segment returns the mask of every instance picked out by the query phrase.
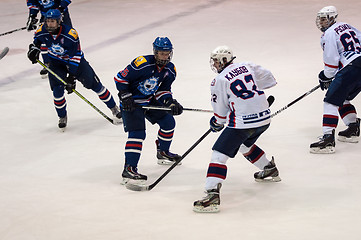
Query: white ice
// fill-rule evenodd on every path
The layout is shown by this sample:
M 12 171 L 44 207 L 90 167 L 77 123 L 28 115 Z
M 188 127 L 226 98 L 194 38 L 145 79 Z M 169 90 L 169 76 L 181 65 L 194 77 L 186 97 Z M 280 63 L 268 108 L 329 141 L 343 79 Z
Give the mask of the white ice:
M 282 179 L 280 183 L 262 184 L 254 182 L 253 173 L 258 170 L 239 155 L 228 161 L 228 175 L 221 192 L 221 212 L 217 214 L 197 214 L 192 211 L 193 201 L 202 198 L 206 172 L 210 158 L 212 145 L 219 134 L 212 133 L 183 160 L 183 165 L 175 168 L 150 192 L 133 192 L 120 185 L 126 136 L 121 126 L 113 126 L 75 94 L 67 95 L 69 120 L 66 132 L 61 134 L 57 128 L 57 119 L 48 82 L 39 75 L 41 65 L 32 65 L 25 55 L 34 32 L 19 31 L 0 38 L 0 48 L 9 47 L 11 51 L 0 62 L 0 158 L 0 240 L 54 240 L 173 239 L 223 239 L 314 240 L 359 239 L 361 222 L 361 205 L 360 144 L 336 143 L 336 153 L 332 155 L 311 155 L 308 146 L 321 135 L 323 91 L 318 90 L 273 118 L 270 129 L 259 139 L 258 144 L 270 157 L 274 155 Z M 277 78 L 278 85 L 265 93 L 275 95 L 276 100 L 271 109 L 275 112 L 318 84 L 317 76 L 323 65 L 319 40 L 321 33 L 315 26 L 315 17 L 318 10 L 327 5 L 335 5 L 339 12 L 339 21 L 345 21 L 361 29 L 361 1 L 355 0 L 336 1 L 296 0 L 259 1 L 213 0 L 150 0 L 146 1 L 136 0 L 74 0 L 70 7 L 70 13 L 74 26 L 78 31 L 85 56 L 104 84 L 117 99 L 113 76 L 135 57 L 152 53 L 152 42 L 158 36 L 168 36 L 174 44 L 174 61 L 179 74 L 173 88 L 175 98 L 187 108 L 211 109 L 209 85 L 214 75 L 209 66 L 209 52 L 218 45 L 230 45 L 239 61 L 251 61 L 270 69 Z M 187 111 L 176 118 L 177 126 L 171 151 L 182 154 L 207 131 L 209 118 L 213 114 Z M 25 1 L 1 0 L 0 21 L 0 33 L 25 26 L 28 13 Z M 168 167 L 156 165 L 154 142 L 158 127 L 147 125 L 147 136 L 138 170 L 149 177 L 149 184 L 155 181 Z M 77 90 L 106 114 L 110 112 L 94 93 L 78 84 Z M 361 104 L 359 96 L 353 103 L 361 111 Z M 345 129 L 341 119 L 337 131 Z

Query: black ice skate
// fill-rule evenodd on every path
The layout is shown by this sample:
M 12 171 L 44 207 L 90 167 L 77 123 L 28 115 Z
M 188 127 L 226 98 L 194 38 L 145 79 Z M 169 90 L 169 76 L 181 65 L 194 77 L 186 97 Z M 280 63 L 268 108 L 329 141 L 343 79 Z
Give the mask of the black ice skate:
M 122 113 L 119 108 L 118 106 L 114 106 L 114 107 L 110 109 L 112 113 L 112 114 L 115 118 L 114 120 L 113 118 L 113 123 L 117 125 L 120 124 L 122 124 L 123 123 L 122 118 Z
M 335 138 L 334 136 L 335 130 L 332 130 L 332 134 L 324 134 L 320 139 L 320 141 L 313 143 L 310 146 L 310 151 L 311 153 L 320 154 L 325 154 L 334 153 L 335 151 Z
M 355 123 L 353 123 L 349 124 L 347 129 L 338 133 L 338 140 L 344 142 L 356 143 L 359 141 L 360 131 L 360 118 L 357 118 Z
M 207 190 L 206 192 L 207 196 L 206 196 L 201 200 L 195 201 L 193 205 L 194 205 L 193 211 L 195 212 L 204 213 L 213 213 L 218 212 L 220 211 L 219 207 L 220 203 L 220 189 L 222 185 L 223 184 L 219 183 L 218 184 L 216 189 Z
M 264 167 L 264 170 L 257 172 L 254 175 L 255 181 L 260 182 L 277 182 L 281 181 L 281 178 L 279 176 L 279 172 L 275 164 L 273 156 L 272 159 L 269 164 Z
M 67 116 L 66 116 L 62 118 L 59 118 L 59 121 L 58 126 L 60 130 L 60 131 L 64 132 L 67 125 Z
M 137 168 L 129 165 L 126 165 L 124 169 L 122 174 L 123 180 L 121 184 L 123 185 L 129 182 L 130 181 L 135 181 L 138 183 L 142 183 L 146 181 L 147 180 L 147 176 L 142 174 L 138 173 Z
M 160 150 L 159 146 L 159 142 L 160 141 L 156 140 L 157 154 L 158 164 L 161 165 L 170 165 L 172 164 L 176 161 L 182 158 L 181 157 L 181 156 L 177 154 L 172 153 L 168 151 L 164 151 Z M 179 162 L 178 165 L 181 165 L 181 162 Z

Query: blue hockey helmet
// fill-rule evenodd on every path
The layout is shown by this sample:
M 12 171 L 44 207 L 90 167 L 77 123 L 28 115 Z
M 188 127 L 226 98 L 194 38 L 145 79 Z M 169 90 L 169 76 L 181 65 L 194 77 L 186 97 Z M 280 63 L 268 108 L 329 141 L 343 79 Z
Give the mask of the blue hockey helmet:
M 55 34 L 56 32 L 59 27 L 62 20 L 62 16 L 61 12 L 57 9 L 51 9 L 47 11 L 45 15 L 45 28 L 46 28 L 48 32 Z M 47 22 L 48 19 L 51 19 L 56 20 L 57 24 L 58 22 L 57 26 L 49 26 Z
M 62 16 L 61 12 L 57 9 L 51 9 L 47 11 L 45 15 L 45 19 L 53 19 L 58 20 L 60 21 Z
M 169 37 L 158 37 L 154 40 L 153 45 L 153 50 L 156 62 L 157 65 L 162 66 L 166 65 L 167 64 L 171 61 L 173 54 L 173 46 L 171 42 L 168 38 Z

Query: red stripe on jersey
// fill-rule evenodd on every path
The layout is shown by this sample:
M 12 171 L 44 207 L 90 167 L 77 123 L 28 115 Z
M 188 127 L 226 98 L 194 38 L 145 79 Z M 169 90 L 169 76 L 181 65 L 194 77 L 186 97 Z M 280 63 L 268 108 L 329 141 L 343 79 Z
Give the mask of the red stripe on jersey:
M 331 65 L 324 63 L 325 65 L 326 66 L 330 68 L 333 68 L 338 69 L 338 66 Z
M 215 116 L 222 119 L 226 119 L 226 116 L 221 116 L 215 113 L 214 114 Z

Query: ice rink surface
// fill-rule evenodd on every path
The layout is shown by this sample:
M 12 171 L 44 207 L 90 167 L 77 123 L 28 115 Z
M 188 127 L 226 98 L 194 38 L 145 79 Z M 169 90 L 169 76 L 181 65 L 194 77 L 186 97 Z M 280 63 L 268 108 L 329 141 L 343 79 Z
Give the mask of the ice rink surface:
M 358 239 L 360 235 L 361 215 L 360 144 L 336 143 L 336 153 L 331 155 L 311 155 L 308 146 L 321 135 L 323 91 L 318 90 L 273 118 L 270 129 L 256 143 L 266 152 L 268 157 L 274 156 L 282 179 L 280 183 L 262 184 L 254 182 L 253 173 L 258 170 L 239 155 L 228 161 L 228 175 L 221 191 L 221 212 L 217 214 L 197 214 L 192 211 L 193 201 L 202 198 L 206 172 L 210 158 L 212 145 L 219 134 L 212 133 L 183 160 L 183 164 L 177 167 L 150 192 L 133 192 L 120 185 L 126 136 L 121 126 L 113 126 L 75 94 L 67 95 L 68 109 L 68 127 L 66 132 L 60 133 L 57 128 L 57 118 L 48 81 L 40 78 L 41 65 L 32 65 L 25 55 L 32 40 L 33 32 L 21 31 L 0 37 L 0 48 L 9 47 L 10 51 L 0 62 L 0 203 L 0 240 L 113 240 L 126 239 L 141 240 L 216 239 L 319 240 Z M 338 20 L 347 22 L 361 30 L 361 1 L 351 0 L 340 1 L 292 0 L 261 1 L 181 0 L 118 1 L 114 0 L 74 0 L 69 7 L 74 28 L 78 31 L 85 56 L 104 84 L 117 99 L 113 76 L 137 56 L 152 53 L 152 42 L 158 36 L 168 36 L 174 45 L 173 63 L 177 66 L 178 75 L 173 87 L 174 96 L 184 107 L 211 109 L 209 85 L 214 75 L 209 66 L 209 54 L 217 45 L 229 45 L 233 50 L 237 61 L 251 61 L 271 70 L 277 79 L 277 86 L 265 92 L 277 99 L 270 109 L 275 112 L 318 84 L 317 76 L 323 65 L 319 40 L 321 33 L 315 26 L 316 12 L 326 5 L 335 5 L 339 13 Z M 177 125 L 171 151 L 182 154 L 207 131 L 211 113 L 186 112 L 176 117 Z M 149 184 L 155 181 L 168 167 L 157 165 L 154 142 L 157 135 L 157 127 L 149 124 L 139 167 L 141 173 L 148 175 Z M 1 33 L 25 26 L 28 13 L 25 1 L 1 0 L 0 25 Z M 77 90 L 100 109 L 110 116 L 110 112 L 94 93 L 77 84 Z M 361 111 L 361 103 L 359 95 L 353 103 Z M 340 119 L 337 132 L 346 128 Z

